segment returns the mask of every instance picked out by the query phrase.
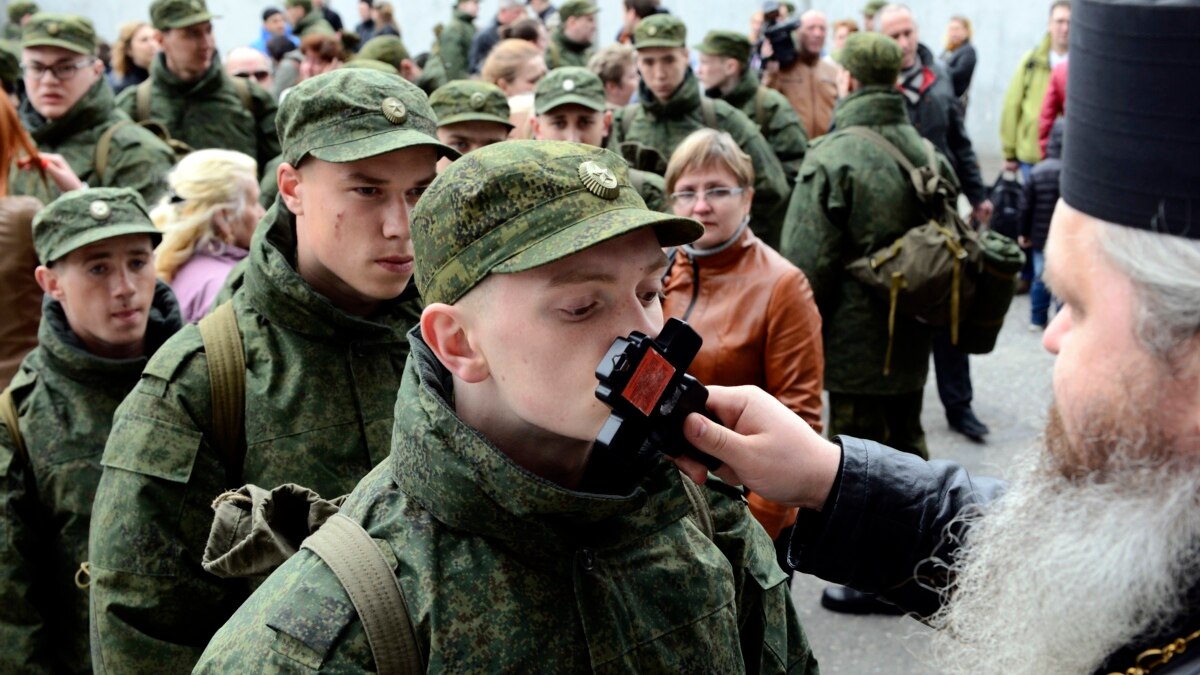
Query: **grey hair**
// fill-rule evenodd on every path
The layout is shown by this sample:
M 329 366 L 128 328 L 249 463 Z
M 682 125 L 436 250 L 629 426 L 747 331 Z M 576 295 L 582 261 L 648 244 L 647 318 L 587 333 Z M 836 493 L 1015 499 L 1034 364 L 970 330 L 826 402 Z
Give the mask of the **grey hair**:
M 1200 240 L 1101 222 L 1097 238 L 1101 249 L 1111 263 L 1132 280 L 1138 302 L 1135 318 L 1136 336 L 1149 352 L 1167 363 L 1188 351 L 1187 346 L 1200 332 Z
M 915 26 L 917 23 L 915 16 L 910 7 L 901 3 L 890 3 L 879 9 L 874 18 L 878 22 L 882 22 L 884 16 L 892 13 L 901 11 L 907 14 L 912 20 Z

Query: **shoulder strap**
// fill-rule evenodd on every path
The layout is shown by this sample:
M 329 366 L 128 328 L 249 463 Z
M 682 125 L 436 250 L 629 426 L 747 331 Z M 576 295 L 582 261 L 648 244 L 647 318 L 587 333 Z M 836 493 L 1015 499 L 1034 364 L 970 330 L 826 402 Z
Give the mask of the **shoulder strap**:
M 151 105 L 152 79 L 147 79 L 138 85 L 136 91 L 135 121 L 139 122 L 144 122 L 150 119 L 151 112 L 150 103 Z
M 240 77 L 230 76 L 230 79 L 243 107 L 253 115 L 257 119 L 255 100 L 252 95 L 248 81 L 244 78 Z
M 359 616 L 373 653 L 377 672 L 383 675 L 406 673 L 421 673 L 425 671 L 407 605 L 397 579 L 389 563 L 370 535 L 354 520 L 340 513 L 331 517 L 301 545 L 320 557 L 337 577 L 347 593 Z
M 11 386 L 5 388 L 0 395 L 0 418 L 8 428 L 15 446 L 16 452 L 24 464 L 28 464 L 28 453 L 19 429 L 17 411 Z
M 133 122 L 129 120 L 120 120 L 105 130 L 98 140 L 95 153 L 94 162 L 94 167 L 96 175 L 96 187 L 103 186 L 104 174 L 107 168 L 110 154 L 113 137 L 120 128 Z
M 935 150 L 931 142 L 926 139 L 922 139 L 926 152 L 927 163 L 923 168 L 929 168 L 932 174 L 927 183 L 920 169 L 916 167 L 908 157 L 882 135 L 871 129 L 859 126 L 852 126 L 842 130 L 847 134 L 856 136 L 868 140 L 887 152 L 908 174 L 918 195 L 923 202 L 928 200 L 936 193 L 940 179 L 938 163 L 936 159 Z
M 847 134 L 857 136 L 867 140 L 875 144 L 884 150 L 908 172 L 914 172 L 916 169 L 911 160 L 892 143 L 879 133 L 866 127 L 858 126 L 851 126 L 842 130 Z
M 711 129 L 720 130 L 715 110 L 715 105 L 712 100 L 706 96 L 702 95 L 700 100 L 701 106 L 701 110 L 705 126 Z
M 238 328 L 232 302 L 227 301 L 201 320 L 198 325 L 205 348 L 210 381 L 213 429 L 218 452 L 225 460 L 228 472 L 240 477 L 245 451 L 244 417 L 245 411 L 245 361 L 241 334 Z
M 698 526 L 709 540 L 714 540 L 715 529 L 708 503 L 702 492 L 701 487 L 697 485 L 686 475 L 681 474 L 680 478 L 692 508 L 692 516 Z
M 766 129 L 765 99 L 767 94 L 767 87 L 760 85 L 756 92 L 756 116 L 755 121 L 761 129 Z

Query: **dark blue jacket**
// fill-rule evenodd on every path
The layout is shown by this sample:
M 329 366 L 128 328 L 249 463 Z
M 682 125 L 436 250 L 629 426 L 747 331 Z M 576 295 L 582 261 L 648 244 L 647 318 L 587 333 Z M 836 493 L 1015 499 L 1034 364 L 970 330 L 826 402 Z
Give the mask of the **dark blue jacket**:
M 1065 118 L 1060 117 L 1054 124 L 1048 141 L 1046 158 L 1032 168 L 1029 180 L 1024 183 L 1021 203 L 1020 234 L 1030 240 L 1034 250 L 1043 250 L 1048 237 L 1052 215 L 1060 195 L 1060 176 L 1062 168 L 1062 152 Z

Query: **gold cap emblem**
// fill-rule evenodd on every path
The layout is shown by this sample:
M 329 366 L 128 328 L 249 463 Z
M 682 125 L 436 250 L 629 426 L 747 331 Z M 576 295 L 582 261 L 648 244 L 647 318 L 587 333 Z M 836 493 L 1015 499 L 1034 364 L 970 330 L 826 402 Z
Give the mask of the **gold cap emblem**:
M 565 79 L 562 84 L 562 89 L 567 92 L 572 92 L 575 88 L 575 82 L 571 79 Z
M 615 199 L 619 194 L 618 180 L 610 169 L 594 161 L 589 160 L 580 164 L 578 168 L 579 176 L 586 189 L 597 196 L 609 200 Z
M 60 27 L 58 23 L 54 22 L 49 22 L 46 26 L 46 32 L 51 36 L 56 36 L 60 31 Z
M 405 105 L 398 99 L 393 97 L 389 97 L 384 99 L 381 106 L 382 111 L 386 119 L 390 122 L 398 125 L 404 123 L 407 117 L 407 111 Z
M 486 96 L 481 92 L 476 92 L 471 95 L 469 103 L 474 110 L 482 110 L 486 103 Z
M 105 201 L 96 200 L 91 203 L 89 207 L 90 215 L 95 219 L 100 221 L 107 220 L 111 214 L 111 208 Z
M 657 26 L 649 26 L 647 29 L 647 34 L 650 36 L 654 36 L 657 34 L 658 30 Z

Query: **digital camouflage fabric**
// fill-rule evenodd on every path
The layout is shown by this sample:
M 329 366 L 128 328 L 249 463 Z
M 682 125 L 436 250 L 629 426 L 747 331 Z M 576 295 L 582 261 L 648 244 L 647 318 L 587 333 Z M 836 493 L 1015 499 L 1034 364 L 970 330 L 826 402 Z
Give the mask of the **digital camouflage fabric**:
M 166 176 L 176 161 L 173 150 L 151 132 L 129 121 L 128 117 L 115 107 L 112 89 L 102 75 L 77 103 L 56 120 L 48 120 L 35 110 L 28 98 L 22 102 L 18 111 L 20 118 L 41 152 L 60 154 L 80 179 L 92 187 L 127 187 L 136 190 L 149 205 L 155 203 L 167 190 Z M 37 172 L 10 170 L 8 188 L 10 194 L 35 196 L 47 204 L 62 193 L 52 181 L 43 181 Z M 115 125 L 121 125 L 111 137 L 107 164 L 102 177 L 97 173 L 96 150 L 100 137 Z
M 440 57 L 443 67 L 446 81 L 464 79 L 470 76 L 469 67 L 469 57 L 470 47 L 476 32 L 472 16 L 455 7 L 451 19 L 442 29 L 438 37 L 436 55 Z
M 367 41 L 357 53 L 357 58 L 378 60 L 391 65 L 399 71 L 403 61 L 410 58 L 409 54 L 402 41 L 398 36 L 390 35 L 375 36 Z
M 494 84 L 475 80 L 455 80 L 439 88 L 429 98 L 429 102 L 435 114 L 438 127 L 472 121 L 493 122 L 504 125 L 510 129 L 514 126 L 510 123 L 510 109 L 507 98 L 501 89 Z
M 872 32 L 856 32 L 848 36 L 842 49 L 837 51 L 832 58 L 845 68 L 862 86 L 894 84 L 899 76 L 902 64 L 903 56 L 901 49 L 895 41 L 881 34 Z
M 569 66 L 580 67 L 586 67 L 595 50 L 592 43 L 583 43 L 572 40 L 564 34 L 565 24 L 569 18 L 593 15 L 599 11 L 597 6 L 589 0 L 567 0 L 558 9 L 559 26 L 551 35 L 551 44 L 547 50 L 546 55 L 548 66 L 551 70 L 556 68 Z
M 313 10 L 309 1 L 307 11 L 304 17 L 297 21 L 293 27 L 293 34 L 301 38 L 311 35 L 335 35 L 336 32 L 332 25 L 324 18 L 322 12 Z M 300 4 L 295 2 L 289 2 L 289 6 Z
M 61 259 L 72 251 L 105 239 L 132 234 L 147 234 L 154 246 L 161 240 L 162 234 L 154 225 L 140 196 L 130 188 L 93 188 L 69 192 L 56 200 L 38 213 L 32 223 L 33 242 L 40 264 L 48 265 Z
M 147 356 L 127 359 L 109 359 L 90 354 L 69 327 L 61 304 L 46 296 L 38 337 L 40 345 L 26 357 L 12 383 L 19 429 L 28 453 L 27 460 L 17 454 L 9 430 L 0 421 L 0 499 L 0 530 L 5 534 L 0 542 L 0 673 L 91 673 L 88 627 L 88 591 L 75 583 L 88 581 L 80 567 L 88 558 L 88 530 L 94 494 L 101 475 L 100 460 L 116 408 L 136 384 L 149 356 L 183 324 L 171 289 L 159 281 L 150 313 L 146 336 Z
M 715 30 L 706 34 L 701 44 L 696 46 L 697 51 L 703 54 L 735 59 L 744 65 L 749 63 L 752 50 L 752 46 L 748 37 L 735 31 Z
M 670 14 L 654 14 L 641 20 L 634 29 L 633 42 L 635 48 L 668 47 L 686 47 L 686 27 L 682 20 Z
M 803 164 L 782 231 L 781 252 L 807 275 L 822 316 L 825 352 L 825 386 L 828 391 L 844 394 L 896 395 L 923 391 L 927 375 L 931 345 L 930 329 L 909 316 L 897 315 L 890 374 L 882 375 L 888 342 L 888 303 L 844 271 L 849 262 L 891 244 L 909 229 L 924 224 L 928 219 L 908 176 L 890 155 L 868 140 L 844 132 L 848 128 L 862 125 L 883 135 L 919 167 L 927 162 L 922 138 L 908 120 L 902 96 L 890 85 L 862 88 L 841 101 L 833 114 L 837 131 L 814 142 Z M 958 182 L 946 158 L 938 152 L 941 174 Z
M 189 27 L 218 17 L 209 13 L 204 0 L 156 0 L 150 4 L 151 24 L 159 31 Z
M 151 73 L 150 119 L 163 125 L 173 138 L 184 142 L 194 150 L 216 148 L 238 151 L 255 158 L 260 168 L 280 153 L 280 146 L 275 127 L 276 103 L 270 94 L 255 82 L 247 81 L 251 96 L 250 106 L 246 106 L 215 54 L 207 72 L 195 81 L 184 81 L 167 69 L 164 55 L 160 53 L 152 62 Z M 135 118 L 138 87 L 129 87 L 116 98 L 116 106 L 131 118 Z
M 40 47 L 56 47 L 89 56 L 96 55 L 96 34 L 92 22 L 85 17 L 65 14 L 39 13 L 31 16 L 21 30 L 21 48 Z

